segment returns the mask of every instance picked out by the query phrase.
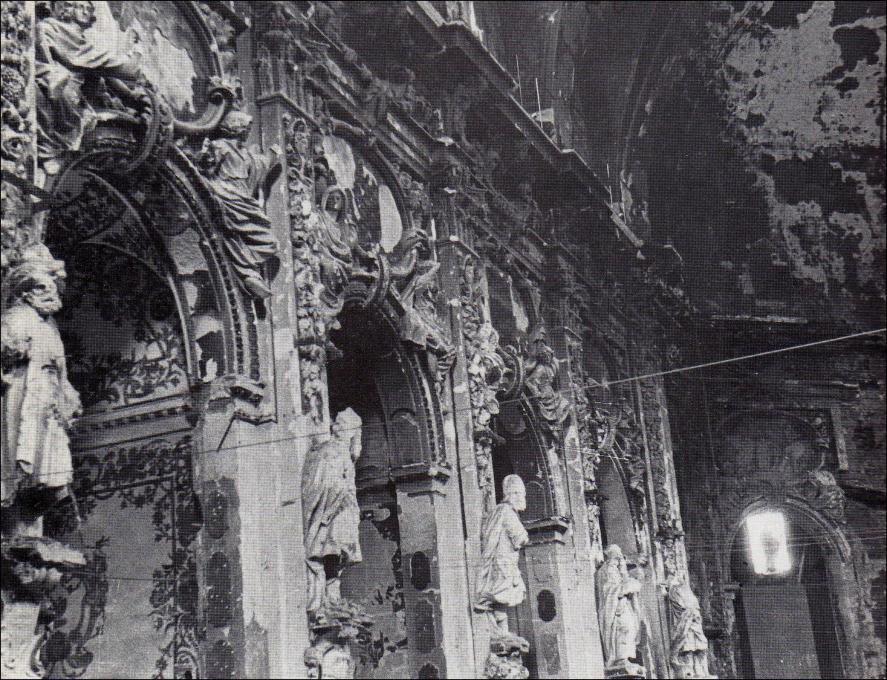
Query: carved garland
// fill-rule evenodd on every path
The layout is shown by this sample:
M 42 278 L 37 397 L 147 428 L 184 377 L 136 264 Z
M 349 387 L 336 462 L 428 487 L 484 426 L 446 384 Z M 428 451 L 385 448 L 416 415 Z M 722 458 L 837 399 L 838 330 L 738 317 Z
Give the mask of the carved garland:
M 499 353 L 499 341 L 498 334 L 486 318 L 482 276 L 472 255 L 465 255 L 461 263 L 462 279 L 460 285 L 460 313 L 465 349 L 474 435 L 474 452 L 484 512 L 489 512 L 496 506 L 492 462 L 492 448 L 498 437 L 490 427 L 492 418 L 499 413 L 497 393 L 504 381 L 506 370 L 505 363 Z

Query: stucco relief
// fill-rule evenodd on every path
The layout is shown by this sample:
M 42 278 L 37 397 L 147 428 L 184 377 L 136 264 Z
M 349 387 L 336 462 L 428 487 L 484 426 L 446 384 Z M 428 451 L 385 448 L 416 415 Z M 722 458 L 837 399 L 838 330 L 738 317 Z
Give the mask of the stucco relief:
M 790 412 L 778 413 L 750 412 L 727 418 L 719 427 L 724 448 L 718 463 L 722 479 L 717 505 L 728 522 L 735 520 L 746 506 L 759 499 L 766 499 L 778 503 L 787 497 L 794 497 L 839 525 L 844 521 L 845 497 L 834 476 L 834 456 L 828 431 L 828 413 L 803 412 L 797 415 Z M 825 425 L 826 437 L 816 431 Z
M 338 325 L 336 318 L 344 306 L 346 294 L 359 296 L 363 305 L 394 300 L 401 339 L 425 351 L 431 373 L 440 389 L 456 355 L 442 324 L 437 320 L 438 270 L 428 233 L 416 224 L 405 230 L 402 215 L 391 188 L 351 142 L 332 133 L 334 127 L 351 127 L 322 115 L 318 124 L 299 118 L 287 118 L 287 153 L 290 225 L 296 268 L 297 315 L 299 327 L 303 406 L 319 424 L 324 416 L 322 376 L 327 354 L 339 351 L 329 341 L 328 331 Z M 407 184 L 402 175 L 399 181 L 411 194 L 408 209 L 417 210 L 419 183 Z M 352 128 L 351 133 L 360 137 L 362 133 Z

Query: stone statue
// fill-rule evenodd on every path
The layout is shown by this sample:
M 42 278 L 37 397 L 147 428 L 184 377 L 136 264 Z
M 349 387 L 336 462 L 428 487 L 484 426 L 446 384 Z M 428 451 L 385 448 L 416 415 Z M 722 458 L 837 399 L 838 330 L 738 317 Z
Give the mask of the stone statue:
M 526 510 L 526 490 L 521 477 L 511 474 L 503 480 L 503 499 L 484 520 L 482 528 L 482 563 L 477 583 L 476 610 L 488 613 L 493 637 L 509 637 L 507 609 L 522 604 L 526 595 L 526 587 L 518 566 L 519 552 L 530 540 L 517 512 Z
M 555 357 L 554 352 L 546 341 L 546 334 L 543 327 L 539 326 L 531 333 L 530 340 L 529 356 L 525 362 L 526 372 L 525 385 L 533 397 L 542 418 L 549 429 L 555 430 L 563 424 L 569 413 L 569 401 L 555 387 L 559 369 L 559 360 Z
M 475 610 L 487 613 L 491 629 L 490 650 L 485 669 L 485 676 L 489 678 L 527 678 L 529 673 L 522 663 L 521 654 L 529 652 L 529 645 L 526 640 L 508 630 L 507 609 L 521 605 L 526 596 L 526 587 L 518 565 L 520 551 L 530 540 L 517 512 L 526 510 L 526 492 L 524 483 L 519 476 L 513 474 L 505 477 L 502 484 L 504 498 L 486 517 L 482 526 L 482 561 L 476 589 Z
M 244 289 L 254 298 L 265 298 L 271 296 L 271 290 L 265 279 L 263 268 L 278 252 L 278 243 L 272 231 L 272 225 L 257 197 L 261 190 L 265 197 L 281 169 L 279 152 L 273 148 L 270 155 L 263 154 L 254 146 L 247 147 L 246 142 L 252 123 L 252 116 L 237 110 L 227 113 L 218 129 L 222 137 L 211 141 L 206 139 L 197 156 L 198 163 L 224 209 L 225 215 L 224 233 L 226 247 L 232 266 L 237 273 Z
M 709 674 L 707 653 L 708 643 L 703 627 L 699 602 L 688 582 L 684 580 L 669 587 L 667 595 L 671 629 L 671 664 L 676 678 L 702 678 L 707 679 L 715 677 Z
M 362 557 L 358 533 L 360 517 L 355 484 L 355 463 L 361 452 L 361 418 L 349 407 L 338 414 L 331 428 L 331 437 L 313 444 L 307 455 L 302 480 L 302 502 L 305 531 L 304 542 L 308 573 L 308 613 L 316 623 L 342 615 L 351 616 L 349 604 L 341 597 L 341 572 L 348 565 L 362 562 Z
M 126 108 L 123 102 L 144 105 L 143 92 L 134 82 L 142 79 L 137 59 L 131 52 L 123 54 L 115 46 L 117 36 L 88 36 L 86 31 L 96 20 L 96 4 L 90 1 L 58 0 L 51 4 L 53 14 L 40 20 L 36 28 L 36 62 L 37 106 L 40 154 L 45 158 L 52 158 L 62 151 L 79 149 L 84 135 L 92 129 L 98 119 L 89 98 L 96 104 L 103 97 L 108 108 Z
M 38 493 L 46 500 L 58 500 L 67 495 L 67 488 L 72 480 L 72 464 L 67 431 L 81 407 L 78 393 L 68 380 L 64 349 L 60 335 L 52 316 L 61 309 L 59 282 L 65 275 L 63 262 L 54 258 L 43 244 L 26 247 L 18 264 L 11 268 L 3 283 L 8 293 L 8 305 L 3 312 L 0 339 L 2 371 L 2 503 L 6 517 L 12 517 L 8 511 L 21 493 Z M 22 533 L 22 528 L 13 528 L 13 533 Z
M 596 577 L 598 601 L 598 613 L 601 631 L 605 663 L 605 671 L 608 675 L 633 676 L 644 677 L 645 668 L 629 660 L 637 657 L 640 628 L 640 616 L 637 596 L 641 588 L 641 583 L 628 574 L 626 562 L 621 549 L 618 545 L 610 545 L 604 551 L 604 563 L 599 567 Z
M 304 652 L 304 663 L 307 669 L 307 678 L 312 679 L 336 679 L 349 680 L 355 677 L 356 666 L 348 649 L 343 645 L 334 643 L 322 638 Z

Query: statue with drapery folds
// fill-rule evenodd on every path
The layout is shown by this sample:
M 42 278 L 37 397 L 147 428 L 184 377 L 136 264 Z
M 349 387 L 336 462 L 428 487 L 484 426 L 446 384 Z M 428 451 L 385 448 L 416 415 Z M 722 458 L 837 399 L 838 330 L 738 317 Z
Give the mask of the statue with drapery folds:
M 671 664 L 676 678 L 710 679 L 716 677 L 709 673 L 708 662 L 708 641 L 703 629 L 703 622 L 699 602 L 687 580 L 669 586 L 667 596 L 669 608 L 671 632 Z
M 625 559 L 619 545 L 610 545 L 604 551 L 605 560 L 599 568 L 596 575 L 598 614 L 601 632 L 606 674 L 624 677 L 644 677 L 646 671 L 644 667 L 630 660 L 637 657 L 640 629 L 640 613 L 637 598 L 641 588 L 641 582 L 629 575 Z
M 96 21 L 97 8 L 111 14 L 106 3 L 87 0 L 58 0 L 40 5 L 50 9 L 50 13 L 37 23 L 35 47 L 36 57 L 35 79 L 37 87 L 38 147 L 42 159 L 51 159 L 65 151 L 79 150 L 83 138 L 99 121 L 94 105 L 104 108 L 123 110 L 136 116 L 147 104 L 143 77 L 139 68 L 135 34 L 113 35 L 106 32 L 86 32 Z M 123 42 L 125 49 L 118 47 Z
M 525 363 L 526 374 L 525 383 L 544 423 L 549 429 L 555 431 L 562 426 L 569 414 L 570 402 L 556 388 L 561 363 L 556 357 L 553 350 L 547 343 L 547 336 L 543 326 L 537 325 L 530 334 L 528 356 Z
M 302 477 L 302 497 L 305 555 L 308 573 L 308 613 L 316 625 L 335 618 L 350 618 L 354 616 L 353 607 L 342 598 L 340 576 L 345 567 L 362 561 L 359 533 L 360 512 L 355 488 L 355 464 L 361 453 L 361 418 L 350 407 L 338 414 L 331 428 L 331 436 L 322 441 L 315 441 L 307 454 Z
M 477 581 L 475 609 L 488 613 L 493 637 L 506 637 L 510 635 L 508 628 L 507 609 L 521 604 L 526 596 L 526 587 L 518 566 L 520 551 L 530 540 L 518 513 L 526 509 L 526 491 L 522 479 L 516 475 L 508 475 L 503 481 L 503 499 L 484 520 L 481 531 L 482 545 L 482 562 Z
M 278 253 L 278 243 L 273 233 L 271 223 L 259 198 L 267 199 L 270 188 L 281 171 L 281 152 L 273 146 L 270 154 L 261 153 L 256 146 L 247 146 L 246 141 L 252 127 L 252 117 L 241 111 L 235 110 L 227 113 L 218 129 L 221 138 L 210 140 L 206 138 L 195 159 L 225 211 L 223 234 L 229 260 L 248 294 L 256 298 L 268 298 L 272 293 L 267 282 L 265 268 Z
M 64 349 L 60 335 L 52 316 L 61 309 L 59 286 L 65 275 L 63 262 L 55 260 L 43 244 L 28 246 L 5 275 L 3 286 L 6 297 L 0 329 L 0 358 L 2 365 L 2 502 L 4 513 L 4 532 L 38 534 L 40 529 L 23 526 L 38 517 L 26 518 L 17 511 L 17 500 L 23 495 L 30 495 L 29 508 L 49 507 L 52 503 L 68 495 L 68 486 L 72 480 L 72 464 L 67 431 L 81 407 L 78 393 L 68 380 Z M 10 521 L 20 526 L 6 526 Z

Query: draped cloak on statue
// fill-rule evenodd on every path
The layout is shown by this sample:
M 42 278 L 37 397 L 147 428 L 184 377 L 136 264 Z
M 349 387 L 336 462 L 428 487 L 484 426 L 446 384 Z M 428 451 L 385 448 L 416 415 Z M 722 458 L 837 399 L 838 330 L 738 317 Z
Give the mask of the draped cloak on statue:
M 359 535 L 360 512 L 356 495 L 354 468 L 349 442 L 334 438 L 311 448 L 306 459 L 303 474 L 302 491 L 303 518 L 305 529 L 305 557 L 309 560 L 321 560 L 327 556 L 338 556 L 342 566 L 362 562 Z
M 263 279 L 261 269 L 265 262 L 278 252 L 278 243 L 272 231 L 272 225 L 256 196 L 260 188 L 268 180 L 272 164 L 262 153 L 229 139 L 218 139 L 210 143 L 211 163 L 209 182 L 225 209 L 225 244 L 232 264 L 248 292 L 255 297 L 268 297 L 272 292 Z
M 523 602 L 526 594 L 526 587 L 519 569 L 518 562 L 521 548 L 529 542 L 528 534 L 514 508 L 509 503 L 501 502 L 489 515 L 484 522 L 481 535 L 483 539 L 482 562 L 478 580 L 475 608 L 481 611 L 487 611 L 497 607 L 514 607 Z
M 41 316 L 32 306 L 20 304 L 4 311 L 1 325 L 2 369 L 2 501 L 4 506 L 12 503 L 21 484 L 53 488 L 64 487 L 72 482 L 72 464 L 66 427 L 80 407 L 79 394 L 68 381 L 63 345 L 54 320 Z
M 131 55 L 119 53 L 112 45 L 100 45 L 86 37 L 84 27 L 72 22 L 51 17 L 40 20 L 36 27 L 37 61 L 35 71 L 38 101 L 37 107 L 39 128 L 44 137 L 41 141 L 44 152 L 51 154 L 52 147 L 59 147 L 73 151 L 79 149 L 82 138 L 95 124 L 95 112 L 83 96 L 82 91 L 88 73 L 132 80 L 138 76 L 138 69 Z
M 623 573 L 616 560 L 607 560 L 601 567 L 596 576 L 598 595 L 598 610 L 606 664 L 608 667 L 628 659 L 636 654 L 640 623 L 634 594 L 627 592 L 626 585 L 637 581 Z
M 669 587 L 667 596 L 670 610 L 672 630 L 671 645 L 672 655 L 678 657 L 682 654 L 707 654 L 708 643 L 703 628 L 703 623 L 698 600 L 688 583 L 683 583 Z

